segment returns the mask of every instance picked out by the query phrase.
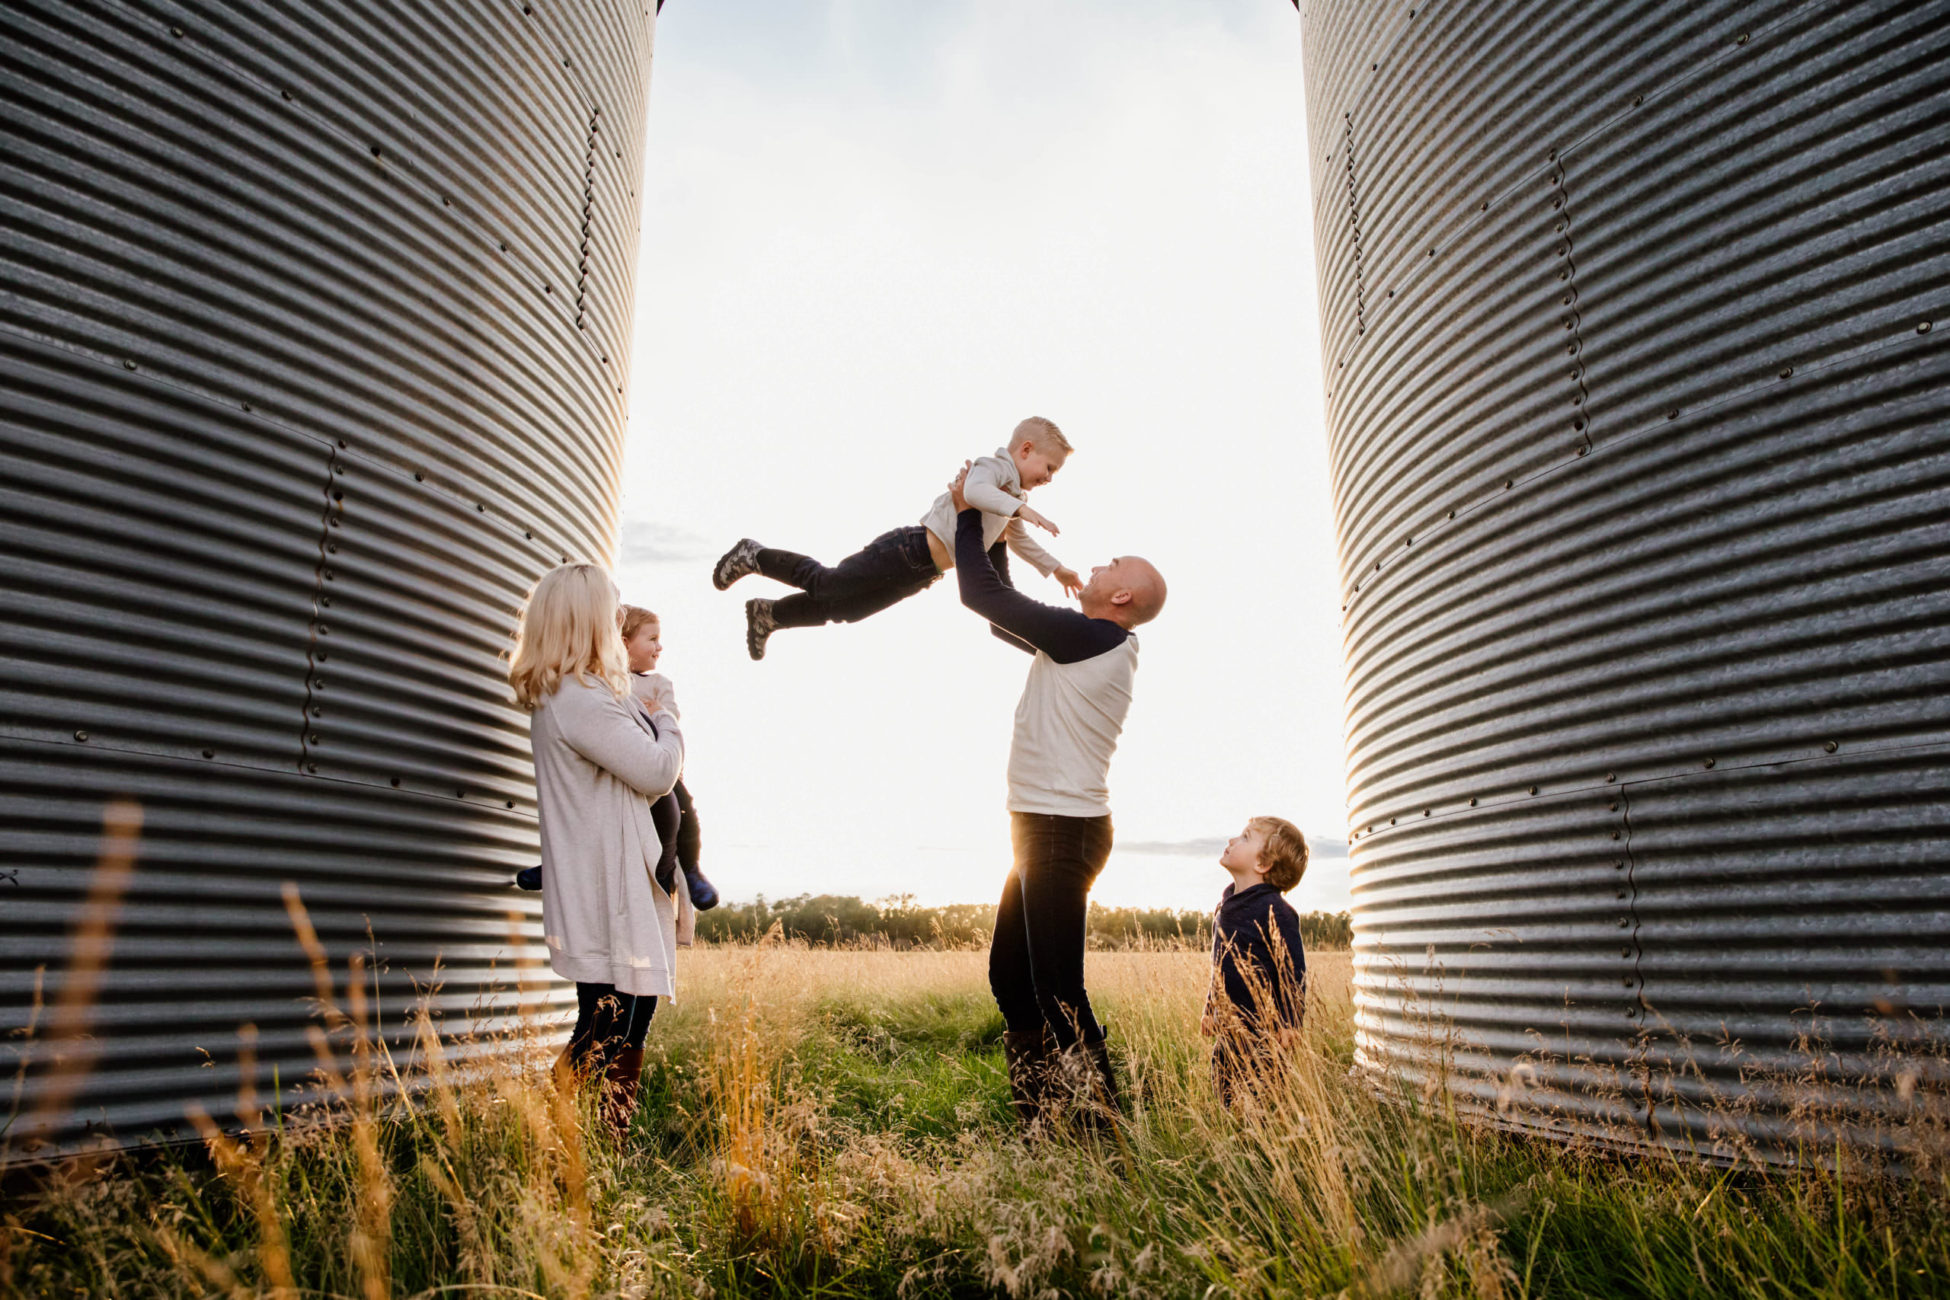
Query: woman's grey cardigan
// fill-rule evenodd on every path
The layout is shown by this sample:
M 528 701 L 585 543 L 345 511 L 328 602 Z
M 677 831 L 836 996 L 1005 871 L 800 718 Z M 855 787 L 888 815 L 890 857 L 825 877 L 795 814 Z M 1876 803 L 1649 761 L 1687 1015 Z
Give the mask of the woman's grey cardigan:
M 682 882 L 675 898 L 653 880 L 661 846 L 651 816 L 651 802 L 670 791 L 683 771 L 684 743 L 676 718 L 660 710 L 653 723 L 635 699 L 616 697 L 605 683 L 568 676 L 531 716 L 531 737 L 537 785 L 543 870 L 543 923 L 554 972 L 571 981 L 614 985 L 619 992 L 670 998 L 680 911 L 690 913 Z

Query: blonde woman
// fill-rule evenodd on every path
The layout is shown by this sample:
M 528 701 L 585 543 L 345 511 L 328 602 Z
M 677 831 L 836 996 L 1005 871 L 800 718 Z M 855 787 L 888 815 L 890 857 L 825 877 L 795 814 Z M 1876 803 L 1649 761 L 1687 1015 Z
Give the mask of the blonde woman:
M 657 882 L 667 890 L 675 889 L 673 874 L 681 868 L 685 876 L 687 897 L 694 911 L 709 911 L 719 903 L 718 891 L 700 870 L 701 834 L 695 802 L 681 777 L 670 794 L 652 804 L 653 819 L 663 843 L 663 856 L 657 868 Z M 669 679 L 654 671 L 662 654 L 661 621 L 653 611 L 627 603 L 621 607 L 621 629 L 634 696 L 645 701 L 662 700 L 673 714 L 678 714 Z M 542 866 L 536 865 L 517 872 L 513 881 L 518 888 L 532 892 L 542 890 Z
M 628 1128 L 640 1079 L 644 1037 L 658 997 L 669 997 L 680 920 L 689 923 L 689 904 L 681 883 L 673 896 L 654 880 L 662 850 L 651 805 L 671 791 L 682 771 L 685 745 L 666 692 L 639 703 L 633 696 L 619 621 L 619 593 L 607 572 L 594 564 L 566 564 L 546 573 L 531 591 L 520 615 L 509 676 L 517 701 L 530 712 L 543 864 L 543 921 L 553 970 L 577 985 L 579 1015 L 565 1057 L 579 1077 L 605 1076 L 605 1115 L 620 1137 Z

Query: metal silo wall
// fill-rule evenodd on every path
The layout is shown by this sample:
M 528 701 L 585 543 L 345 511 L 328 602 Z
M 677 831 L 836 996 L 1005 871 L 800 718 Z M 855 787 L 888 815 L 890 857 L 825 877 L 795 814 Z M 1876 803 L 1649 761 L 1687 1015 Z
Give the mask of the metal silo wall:
M 1950 245 L 1950 6 L 1943 3 L 1497 3 L 1308 4 L 1302 12 L 1346 655 L 1359 1055 L 1370 1066 L 1447 1079 L 1466 1102 L 1523 1124 L 1734 1152 L 1744 1143 L 1787 1154 L 1814 1104 L 1844 1121 L 1900 1119 L 1920 1068 L 1905 1047 L 1941 1043 L 1950 983 Z
M 350 0 L 88 4 L 7 0 L 0 17 L 0 802 L 0 975 L 9 1077 L 30 1061 L 15 1130 L 69 1145 L 104 1127 L 120 1141 L 181 1131 L 187 1101 L 226 1116 L 236 1089 L 239 1026 L 256 1026 L 260 1089 L 309 1074 L 312 978 L 280 891 L 295 882 L 344 985 L 343 958 L 372 944 L 379 1008 L 394 1031 L 436 965 L 448 1022 L 505 1016 L 518 965 L 545 965 L 537 900 L 506 883 L 538 854 L 526 721 L 510 701 L 501 658 L 523 590 L 554 562 L 613 553 L 653 6 L 601 0 L 543 4 Z M 106 980 L 92 1011 L 93 1062 L 79 1096 L 48 1110 L 48 1020 L 68 977 L 69 937 L 94 874 L 107 801 L 136 800 L 144 818 L 135 870 L 115 906 Z

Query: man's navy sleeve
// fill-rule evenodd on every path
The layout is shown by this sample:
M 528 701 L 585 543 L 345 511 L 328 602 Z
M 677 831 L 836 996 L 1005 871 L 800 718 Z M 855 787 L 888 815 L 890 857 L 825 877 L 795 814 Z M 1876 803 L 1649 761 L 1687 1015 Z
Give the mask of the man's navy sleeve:
M 1096 656 L 1122 643 L 1129 635 L 1127 630 L 1108 620 L 1090 618 L 1079 612 L 1038 602 L 1014 590 L 998 574 L 981 540 L 981 512 L 971 508 L 961 512 L 956 525 L 956 572 L 962 603 L 1021 645 L 1041 651 L 1060 664 L 1073 663 Z
M 1007 588 L 1014 589 L 1009 567 L 1006 539 L 1000 539 L 986 552 L 998 578 Z M 1036 647 L 991 622 L 990 627 L 991 634 L 1001 641 L 1027 653 L 1035 654 Z

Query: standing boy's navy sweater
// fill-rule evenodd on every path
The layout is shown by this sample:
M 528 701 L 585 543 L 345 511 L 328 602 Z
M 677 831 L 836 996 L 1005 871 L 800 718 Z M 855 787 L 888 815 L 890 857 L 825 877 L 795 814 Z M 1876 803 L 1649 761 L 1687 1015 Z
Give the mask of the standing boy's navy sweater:
M 1283 1025 L 1299 1028 L 1304 1010 L 1304 954 L 1297 913 L 1277 887 L 1261 883 L 1237 893 L 1234 885 L 1227 885 L 1214 918 L 1214 962 L 1220 977 L 1218 984 L 1248 1030 L 1260 1033 Z M 1254 996 L 1252 983 L 1263 984 L 1271 995 L 1277 1024 L 1260 1024 L 1261 1001 Z M 1279 935 L 1285 952 L 1276 955 L 1271 936 Z M 1257 977 L 1249 984 L 1248 970 Z

